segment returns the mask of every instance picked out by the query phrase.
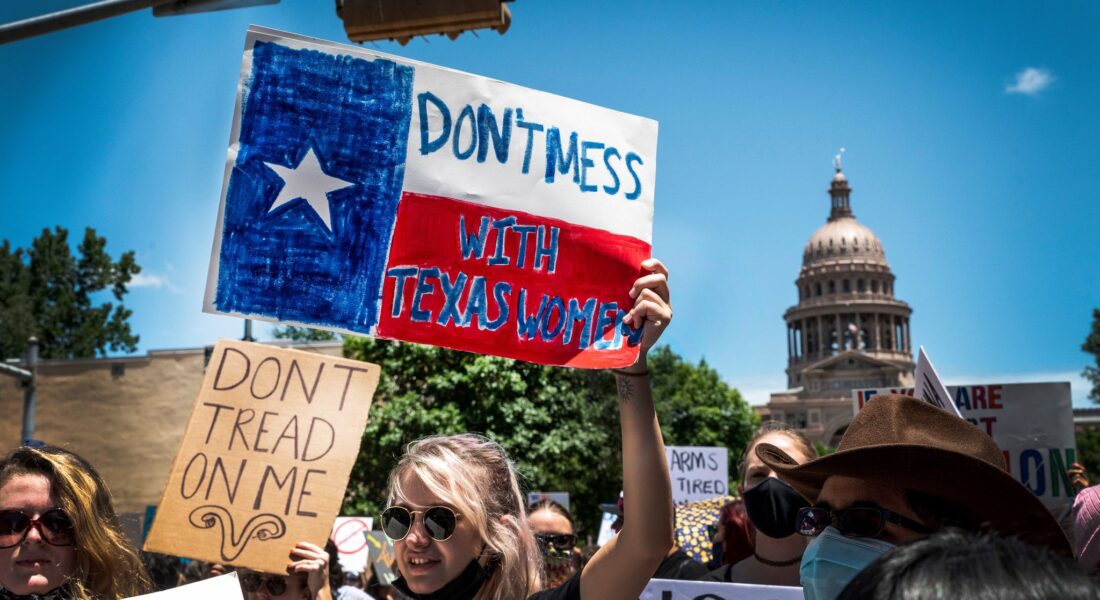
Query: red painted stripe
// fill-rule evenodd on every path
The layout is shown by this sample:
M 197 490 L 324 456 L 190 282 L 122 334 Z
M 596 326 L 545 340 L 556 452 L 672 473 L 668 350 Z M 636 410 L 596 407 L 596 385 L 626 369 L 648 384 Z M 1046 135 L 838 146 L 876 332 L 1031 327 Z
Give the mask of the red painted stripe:
M 650 245 L 636 238 L 517 211 L 503 210 L 443 197 L 404 193 L 400 202 L 387 268 L 389 275 L 402 266 L 418 272 L 403 281 L 398 317 L 393 316 L 397 278 L 385 277 L 377 336 L 544 363 L 589 368 L 605 368 L 633 364 L 638 348 L 623 341 L 618 349 L 596 349 L 596 339 L 612 340 L 614 327 L 606 325 L 597 333 L 594 313 L 589 321 L 591 330 L 586 349 L 581 342 L 585 318 L 575 320 L 568 344 L 564 339 L 569 327 L 554 298 L 560 299 L 561 307 L 568 309 L 571 299 L 578 310 L 590 300 L 592 309 L 604 305 L 606 315 L 614 315 L 609 303 L 614 302 L 624 312 L 634 305 L 627 292 L 640 273 L 640 262 L 651 255 Z M 488 227 L 483 258 L 463 259 L 460 235 L 460 216 L 464 221 L 464 233 L 477 232 L 484 216 L 494 221 L 515 217 L 517 226 L 543 226 L 545 242 L 553 228 L 558 228 L 558 249 L 554 273 L 548 272 L 545 258 L 540 262 L 541 270 L 534 269 L 537 232 L 529 232 L 523 267 L 519 267 L 521 229 L 506 229 L 502 255 L 510 260 L 506 266 L 488 264 L 497 247 L 498 230 Z M 443 285 L 430 269 L 438 269 L 442 278 L 459 290 L 454 306 L 463 319 L 476 306 L 475 277 L 485 278 L 486 318 L 474 314 L 467 326 L 457 325 L 451 318 L 440 324 L 445 304 Z M 525 290 L 526 314 L 534 314 L 546 294 L 549 316 L 538 327 L 552 337 L 527 339 L 518 332 L 519 290 Z M 496 330 L 481 329 L 501 316 L 494 290 L 499 291 L 509 307 L 509 318 Z M 425 288 L 416 305 L 431 317 L 426 323 L 411 318 L 418 283 Z M 465 285 L 459 288 L 460 274 L 466 275 Z M 510 293 L 504 293 L 503 285 L 510 285 Z

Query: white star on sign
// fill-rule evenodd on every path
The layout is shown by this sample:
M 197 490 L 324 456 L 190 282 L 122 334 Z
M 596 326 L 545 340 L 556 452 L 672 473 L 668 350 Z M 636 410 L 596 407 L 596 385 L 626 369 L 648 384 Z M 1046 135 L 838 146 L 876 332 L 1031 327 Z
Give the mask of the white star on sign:
M 284 186 L 269 209 L 268 213 L 289 202 L 299 198 L 304 199 L 320 218 L 328 231 L 332 230 L 328 193 L 356 184 L 325 174 L 311 146 L 297 166 L 290 168 L 281 165 L 264 162 L 266 166 L 275 171 L 284 182 Z

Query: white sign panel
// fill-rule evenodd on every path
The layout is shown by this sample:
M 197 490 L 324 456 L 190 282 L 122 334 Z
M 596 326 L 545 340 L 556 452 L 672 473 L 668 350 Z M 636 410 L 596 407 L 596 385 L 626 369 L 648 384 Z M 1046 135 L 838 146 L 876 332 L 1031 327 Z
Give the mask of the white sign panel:
M 243 600 L 242 591 L 236 571 L 220 576 L 198 581 L 194 583 L 159 592 L 132 597 L 133 600 L 141 599 L 146 600 L 208 600 L 212 599 L 225 600 Z
M 693 447 L 667 446 L 666 451 L 670 473 L 674 502 L 695 501 L 726 495 L 729 487 L 728 449 L 724 447 Z
M 947 386 L 947 392 L 964 418 L 990 435 L 1004 453 L 1007 471 L 1051 508 L 1063 506 L 1072 501 L 1074 495 L 1065 470 L 1077 460 L 1076 455 L 1070 384 L 1066 382 L 1052 383 L 994 384 Z M 883 389 L 853 390 L 853 403 L 856 413 L 876 395 L 896 393 L 914 396 L 913 388 Z
M 728 583 L 652 579 L 641 595 L 639 600 L 804 600 L 805 596 L 801 587 L 772 586 Z
M 914 375 L 918 398 L 962 418 L 961 414 L 957 406 L 951 401 L 951 397 L 927 355 L 924 347 L 920 345 L 918 360 Z
M 344 571 L 363 573 L 369 560 L 369 551 L 366 534 L 372 529 L 373 517 L 349 517 L 343 516 L 336 518 L 330 537 L 336 546 L 338 551 L 340 565 Z

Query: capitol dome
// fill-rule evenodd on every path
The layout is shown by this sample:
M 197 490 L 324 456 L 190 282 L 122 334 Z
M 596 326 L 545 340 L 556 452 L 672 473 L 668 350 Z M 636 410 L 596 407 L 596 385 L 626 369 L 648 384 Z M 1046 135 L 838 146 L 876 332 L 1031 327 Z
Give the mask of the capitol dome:
M 768 408 L 772 417 L 789 423 L 814 439 L 835 445 L 852 416 L 852 390 L 913 386 L 913 367 L 909 325 L 912 308 L 894 295 L 895 278 L 886 259 L 882 243 L 871 229 L 857 221 L 850 207 L 851 190 L 837 159 L 836 171 L 828 191 L 832 203 L 827 222 L 815 231 L 804 248 L 802 264 L 797 280 L 798 302 L 784 313 L 787 329 L 788 367 L 788 389 L 774 394 Z

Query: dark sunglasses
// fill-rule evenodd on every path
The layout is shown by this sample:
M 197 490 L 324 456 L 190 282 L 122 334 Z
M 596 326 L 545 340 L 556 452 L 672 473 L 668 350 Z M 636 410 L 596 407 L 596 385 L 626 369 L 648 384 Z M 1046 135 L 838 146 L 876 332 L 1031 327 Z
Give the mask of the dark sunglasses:
M 413 511 L 401 506 L 390 506 L 383 511 L 381 517 L 383 531 L 391 540 L 398 541 L 405 538 L 411 529 L 416 515 L 421 513 L 422 523 L 429 537 L 436 541 L 447 541 L 455 531 L 458 516 L 451 508 L 442 506 L 431 507 L 421 511 Z
M 68 516 L 59 508 L 54 508 L 47 511 L 37 518 L 32 518 L 22 511 L 13 509 L 5 510 L 0 510 L 0 548 L 9 548 L 19 545 L 26 537 L 28 531 L 33 527 L 37 529 L 42 539 L 48 544 L 58 546 L 72 546 L 75 542 L 75 536 L 72 523 Z
M 817 536 L 832 524 L 841 534 L 850 537 L 861 537 L 872 538 L 880 535 L 887 521 L 921 534 L 929 534 L 933 531 L 925 526 L 899 514 L 879 507 L 863 506 L 856 506 L 837 511 L 831 511 L 824 507 L 816 506 L 799 509 L 797 520 L 797 532 L 804 536 Z
M 258 592 L 262 587 L 266 587 L 269 594 L 273 596 L 277 596 L 283 594 L 286 590 L 288 585 L 286 576 L 265 576 L 255 573 L 245 573 L 240 579 L 242 587 L 246 592 L 253 593 Z
M 537 542 L 545 549 L 553 549 L 561 551 L 570 550 L 576 545 L 576 535 L 572 534 L 545 534 L 541 533 L 535 535 Z

